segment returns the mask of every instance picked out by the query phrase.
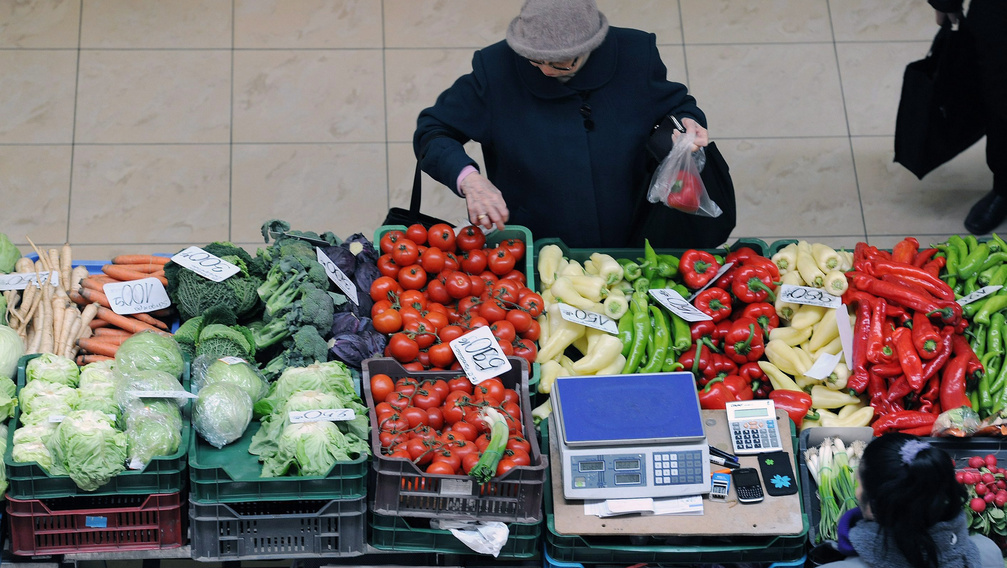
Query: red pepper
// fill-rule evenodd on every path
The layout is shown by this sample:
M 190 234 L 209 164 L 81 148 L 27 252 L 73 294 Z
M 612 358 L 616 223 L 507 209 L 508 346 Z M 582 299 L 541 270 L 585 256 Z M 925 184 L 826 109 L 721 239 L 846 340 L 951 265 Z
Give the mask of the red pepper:
M 910 429 L 915 429 L 933 425 L 938 415 L 929 413 L 909 410 L 904 410 L 880 416 L 872 425 L 876 437 L 886 432 L 898 430 L 902 431 Z
M 913 391 L 905 375 L 898 375 L 890 384 L 886 398 L 889 402 L 898 401 L 913 392 Z M 872 372 L 874 372 L 875 368 L 872 368 Z
M 726 271 L 714 282 L 712 286 L 726 290 L 730 290 L 734 280 L 735 274 L 740 267 L 740 266 L 736 264 Z
M 762 381 L 766 378 L 765 373 L 759 365 L 755 362 L 751 362 L 740 365 L 738 374 L 750 384 L 751 384 L 757 381 Z
M 704 320 L 702 321 L 690 323 L 690 333 L 692 341 L 695 342 L 704 337 L 713 337 L 713 333 L 717 326 L 717 324 L 711 320 Z
M 913 237 L 907 237 L 894 245 L 892 253 L 892 261 L 911 264 L 917 255 L 919 247 L 919 241 Z
M 926 359 L 931 359 L 937 356 L 937 353 L 940 342 L 940 334 L 936 328 L 925 314 L 921 312 L 915 312 L 913 316 L 912 339 L 915 347 L 921 358 Z
M 732 262 L 737 266 L 756 266 L 762 268 L 771 276 L 774 281 L 778 280 L 780 276 L 779 269 L 772 260 L 761 255 L 749 247 L 741 247 L 725 255 L 725 263 Z
M 728 317 L 731 313 L 732 300 L 730 294 L 725 290 L 713 287 L 702 291 L 698 294 L 693 303 L 696 308 L 702 312 L 712 317 L 714 322 L 718 322 Z
M 754 398 L 753 391 L 749 382 L 739 375 L 728 375 L 723 378 L 723 383 L 732 393 L 736 400 L 751 400 Z
M 719 347 L 730 330 L 733 321 L 729 319 L 724 319 L 717 323 L 712 338 L 714 345 Z
M 737 400 L 731 390 L 726 386 L 720 377 L 709 382 L 698 393 L 699 402 L 702 409 L 726 409 L 726 402 L 732 402 Z
M 924 291 L 881 280 L 861 272 L 851 272 L 847 274 L 853 285 L 859 289 L 883 298 L 887 301 L 896 303 L 904 307 L 909 308 L 929 314 L 935 313 L 939 314 L 943 322 L 954 324 L 961 320 L 961 305 L 954 301 L 939 300 Z
M 775 284 L 769 273 L 759 267 L 753 266 L 742 266 L 735 274 L 731 290 L 738 299 L 746 303 L 762 302 L 767 300 L 775 302 L 775 295 L 773 291 Z
M 811 396 L 803 391 L 781 390 L 774 390 L 769 393 L 768 398 L 773 401 L 776 409 L 785 411 L 797 427 L 800 428 L 811 409 L 812 401 Z
M 710 357 L 710 362 L 704 374 L 707 379 L 712 379 L 717 377 L 721 377 L 733 374 L 737 374 L 738 370 L 738 365 L 726 355 L 718 353 L 712 353 Z
M 927 273 L 934 277 L 939 277 L 941 271 L 946 265 L 946 257 L 935 257 L 923 265 L 923 270 Z
M 903 371 L 898 362 L 886 362 L 873 365 L 870 368 L 871 372 L 878 374 L 878 376 L 885 378 L 894 378 L 903 375 Z
M 870 334 L 868 340 L 866 357 L 868 362 L 875 363 L 879 363 L 891 360 L 893 354 L 890 349 L 886 346 L 885 339 L 886 326 L 889 325 L 887 321 L 886 310 L 887 302 L 882 298 L 874 297 L 871 302 L 871 307 Z
M 918 251 L 912 262 L 914 266 L 922 268 L 925 264 L 931 260 L 938 251 L 938 249 L 932 247 Z
M 857 312 L 853 337 L 851 374 L 846 385 L 857 393 L 862 393 L 867 386 L 870 379 L 867 368 L 868 361 L 867 356 L 868 344 L 870 336 L 871 320 L 871 305 L 869 301 L 862 301 L 857 303 Z
M 724 339 L 724 352 L 731 359 L 739 364 L 758 360 L 763 354 L 765 350 L 764 339 L 761 329 L 754 318 L 743 317 L 734 321 L 727 335 Z
M 907 381 L 914 392 L 920 392 L 925 384 L 926 380 L 923 375 L 922 361 L 913 343 L 911 330 L 904 327 L 900 327 L 893 332 L 893 340 L 900 365 L 905 373 Z
M 736 265 L 744 265 L 750 258 L 761 256 L 753 249 L 747 246 L 743 246 L 729 252 L 724 259 L 726 263 L 733 263 Z
M 941 378 L 941 388 L 939 397 L 941 409 L 949 410 L 967 406 L 971 408 L 971 402 L 965 391 L 967 368 L 970 360 L 967 354 L 953 356 L 944 367 Z
M 940 381 L 939 377 L 935 376 L 929 379 L 922 393 L 919 398 L 920 404 L 917 410 L 924 412 L 930 412 L 936 414 L 940 413 L 939 399 L 940 385 Z
M 713 279 L 721 266 L 717 261 L 713 254 L 708 252 L 694 249 L 690 249 L 685 251 L 680 258 L 679 269 L 681 275 L 686 286 L 693 290 L 701 288 Z
M 870 404 L 875 410 L 875 416 L 879 416 L 891 413 L 894 409 L 895 401 L 889 400 L 884 378 L 875 373 L 872 368 L 867 371 L 869 384 L 867 388 L 870 399 Z
M 701 206 L 702 201 L 702 196 L 705 190 L 705 186 L 699 177 L 686 170 L 678 170 L 675 175 L 675 180 L 669 189 L 665 202 L 671 208 L 680 210 L 687 213 L 696 213 Z
M 940 339 L 936 356 L 923 364 L 924 377 L 928 379 L 937 375 L 937 372 L 944 368 L 952 354 L 955 331 L 953 327 L 949 326 L 944 326 L 940 333 Z M 964 343 L 968 346 L 967 342 Z
M 741 313 L 741 317 L 751 317 L 755 319 L 762 330 L 765 338 L 771 331 L 779 326 L 779 318 L 774 305 L 767 302 L 758 302 L 746 305 Z
M 698 381 L 703 376 L 710 364 L 710 358 L 711 352 L 704 348 L 704 343 L 698 343 L 684 352 L 679 356 L 678 361 L 686 371 L 691 371 Z

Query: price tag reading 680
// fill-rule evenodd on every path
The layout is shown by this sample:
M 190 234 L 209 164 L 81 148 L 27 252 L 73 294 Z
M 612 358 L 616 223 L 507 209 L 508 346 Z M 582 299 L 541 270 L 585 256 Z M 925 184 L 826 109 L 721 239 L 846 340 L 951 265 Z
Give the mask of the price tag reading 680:
M 214 282 L 220 282 L 241 271 L 237 266 L 199 248 L 193 245 L 183 250 L 171 257 L 172 261 Z
M 498 376 L 510 370 L 512 367 L 489 328 L 484 326 L 452 340 L 449 344 L 456 357 L 472 384 L 478 384 L 484 380 Z

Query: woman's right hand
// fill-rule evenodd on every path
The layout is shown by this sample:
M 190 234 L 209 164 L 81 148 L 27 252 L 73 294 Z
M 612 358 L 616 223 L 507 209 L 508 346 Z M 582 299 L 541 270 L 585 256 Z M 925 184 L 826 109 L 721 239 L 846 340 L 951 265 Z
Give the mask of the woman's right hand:
M 497 229 L 503 230 L 509 217 L 509 211 L 500 191 L 485 177 L 478 172 L 472 172 L 462 180 L 460 187 L 466 200 L 470 222 L 485 229 L 489 229 L 495 225 Z

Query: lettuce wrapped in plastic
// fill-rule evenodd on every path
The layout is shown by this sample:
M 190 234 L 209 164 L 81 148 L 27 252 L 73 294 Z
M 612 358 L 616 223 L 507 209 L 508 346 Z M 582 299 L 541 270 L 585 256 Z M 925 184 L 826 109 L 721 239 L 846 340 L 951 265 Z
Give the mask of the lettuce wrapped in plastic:
M 201 389 L 192 407 L 192 427 L 209 443 L 218 449 L 242 437 L 252 418 L 252 401 L 247 392 L 232 383 L 218 382 Z
M 70 387 L 77 387 L 79 380 L 79 368 L 72 359 L 49 353 L 44 353 L 28 361 L 25 368 L 26 384 L 39 380 L 66 385 Z
M 134 371 L 157 370 L 170 374 L 176 379 L 180 378 L 184 371 L 184 361 L 181 349 L 176 341 L 169 335 L 151 331 L 144 331 L 134 335 L 127 339 L 119 346 L 114 359 L 114 369 L 125 376 Z
M 23 424 L 31 424 L 48 420 L 49 415 L 65 415 L 72 411 L 77 401 L 78 391 L 66 385 L 40 380 L 30 382 L 22 388 L 19 394 L 20 404 L 22 413 L 20 419 Z
M 126 418 L 127 460 L 130 469 L 143 469 L 155 457 L 172 455 L 177 452 L 182 439 L 181 432 L 181 415 L 177 406 L 166 401 L 158 401 L 162 404 L 144 405 L 134 405 L 130 407 Z
M 0 422 L 8 418 L 13 417 L 15 409 L 18 403 L 16 395 L 16 384 L 8 378 L 4 377 L 0 377 Z
M 199 356 L 193 363 L 192 368 L 193 392 L 198 393 L 200 389 L 212 384 L 223 382 L 231 383 L 239 387 L 247 393 L 254 403 L 263 398 L 269 389 L 269 385 L 262 376 L 258 369 L 243 359 L 235 358 L 208 359 L 204 356 Z
M 117 368 L 115 374 L 117 399 L 120 406 L 125 407 L 129 402 L 138 397 L 137 391 L 168 391 L 174 393 L 188 393 L 175 376 L 160 370 L 152 370 L 132 371 L 128 373 L 122 373 Z M 184 406 L 190 399 L 186 396 L 179 396 L 172 399 L 179 407 Z
M 271 414 L 278 408 L 295 392 L 308 390 L 325 392 L 337 395 L 345 400 L 357 397 L 350 372 L 344 363 L 337 361 L 330 361 L 323 363 L 317 363 L 304 367 L 292 367 L 285 370 L 270 387 L 269 392 L 266 397 L 255 403 L 255 413 L 259 416 L 265 416 Z
M 350 461 L 360 455 L 350 445 L 347 439 L 333 422 L 321 421 L 315 422 L 292 423 L 284 427 L 277 440 L 277 452 L 263 459 L 262 477 L 278 477 L 286 475 L 313 476 L 325 476 L 338 461 Z
M 95 491 L 125 469 L 127 450 L 126 434 L 116 429 L 108 416 L 100 412 L 88 410 L 71 411 L 56 428 L 49 440 L 48 447 L 52 455 L 54 469 L 62 469 L 83 491 Z

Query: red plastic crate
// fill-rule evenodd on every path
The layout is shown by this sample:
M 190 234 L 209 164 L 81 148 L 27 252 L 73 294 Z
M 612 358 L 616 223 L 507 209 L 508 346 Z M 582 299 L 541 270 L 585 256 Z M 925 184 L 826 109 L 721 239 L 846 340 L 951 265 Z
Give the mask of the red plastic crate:
M 182 546 L 186 533 L 183 523 L 182 502 L 179 493 L 165 494 L 96 496 L 38 500 L 21 500 L 8 498 L 7 510 L 10 527 L 12 554 L 29 556 L 83 552 L 109 552 L 113 551 L 167 549 Z

